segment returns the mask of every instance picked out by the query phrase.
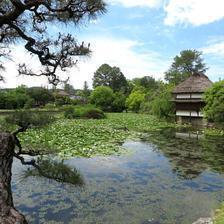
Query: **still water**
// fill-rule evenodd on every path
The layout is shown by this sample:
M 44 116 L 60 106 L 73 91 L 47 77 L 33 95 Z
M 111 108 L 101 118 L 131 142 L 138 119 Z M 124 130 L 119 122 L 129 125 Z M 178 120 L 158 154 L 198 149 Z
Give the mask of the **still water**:
M 124 146 L 128 151 L 127 155 L 118 156 L 87 158 L 74 158 L 61 162 L 79 171 L 82 181 L 78 186 L 68 183 L 61 183 L 54 180 L 30 174 L 27 175 L 27 167 L 20 165 L 19 161 L 14 160 L 12 188 L 15 207 L 24 214 L 29 222 L 36 224 L 42 223 L 110 224 L 189 224 L 201 217 L 211 216 L 213 210 L 224 200 L 224 138 L 205 138 L 201 136 L 176 133 L 169 131 L 162 133 L 146 134 L 141 141 L 125 141 Z

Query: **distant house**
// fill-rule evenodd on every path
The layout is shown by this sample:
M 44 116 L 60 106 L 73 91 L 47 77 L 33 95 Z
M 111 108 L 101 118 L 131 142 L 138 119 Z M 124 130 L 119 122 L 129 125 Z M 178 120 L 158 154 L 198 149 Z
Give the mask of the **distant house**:
M 202 125 L 203 123 L 203 115 L 202 110 L 205 105 L 205 103 L 203 99 L 203 94 L 208 88 L 212 86 L 212 83 L 205 74 L 194 73 L 187 79 L 176 87 L 173 92 L 174 99 L 176 111 L 176 118 L 177 122 L 184 123 L 191 123 L 197 125 Z

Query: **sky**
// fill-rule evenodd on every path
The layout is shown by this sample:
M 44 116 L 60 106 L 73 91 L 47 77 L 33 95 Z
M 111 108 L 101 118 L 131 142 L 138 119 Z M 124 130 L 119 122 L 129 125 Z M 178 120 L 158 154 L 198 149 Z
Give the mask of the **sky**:
M 78 64 L 63 75 L 63 77 L 70 76 L 69 82 L 76 88 L 82 88 L 85 80 L 91 88 L 94 73 L 101 64 L 106 63 L 112 66 L 116 66 L 120 68 L 124 75 L 129 79 L 150 75 L 157 79 L 164 79 L 164 74 L 169 68 L 175 56 L 179 54 L 182 50 L 191 49 L 202 51 L 204 60 L 209 68 L 206 74 L 212 81 L 217 81 L 224 78 L 224 0 L 120 0 L 106 0 L 107 4 L 107 13 L 94 20 L 84 23 L 77 27 L 73 25 L 65 26 L 61 24 L 55 24 L 51 26 L 51 31 L 50 35 L 54 36 L 58 32 L 62 31 L 72 33 L 80 43 L 83 41 L 88 44 L 89 42 L 92 53 L 90 58 L 80 58 Z M 22 76 L 18 77 L 17 64 L 25 62 L 32 67 L 38 69 L 38 61 L 24 50 L 23 43 L 13 46 L 12 55 L 13 61 L 6 61 L 7 70 L 5 75 L 6 79 L 5 83 L 0 83 L 0 88 L 9 87 L 15 87 L 22 84 L 29 86 L 47 86 L 47 82 L 46 78 L 38 78 Z

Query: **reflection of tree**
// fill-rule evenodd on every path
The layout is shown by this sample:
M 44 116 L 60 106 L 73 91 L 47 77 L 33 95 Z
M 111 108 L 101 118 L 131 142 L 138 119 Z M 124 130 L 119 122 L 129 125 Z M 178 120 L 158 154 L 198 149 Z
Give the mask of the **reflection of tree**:
M 63 161 L 59 162 L 48 160 L 42 160 L 42 159 L 26 161 L 22 155 L 24 154 L 22 147 L 16 135 L 20 132 L 27 130 L 22 127 L 17 131 L 12 134 L 6 133 L 1 133 L 0 136 L 0 224 L 28 224 L 24 216 L 17 211 L 14 207 L 11 188 L 11 178 L 12 174 L 11 169 L 12 168 L 13 156 L 20 160 L 23 165 L 29 165 L 34 167 L 26 172 L 25 176 L 41 176 L 61 182 L 63 182 L 81 186 L 85 183 L 80 173 L 75 169 L 70 168 L 69 166 L 63 163 Z M 18 149 L 16 152 L 15 145 L 17 145 Z
M 61 161 L 60 162 L 44 158 L 43 159 L 42 157 L 37 159 L 36 165 L 33 169 L 29 169 L 25 171 L 25 177 L 34 176 L 44 177 L 46 178 L 55 180 L 59 182 L 72 184 L 75 185 L 80 186 L 84 185 L 84 181 L 82 176 L 77 169 L 71 167 L 65 164 L 63 160 Z
M 169 160 L 174 172 L 180 177 L 186 179 L 192 179 L 198 177 L 201 173 L 207 169 L 211 169 L 212 170 L 220 173 L 224 173 L 224 139 L 206 138 L 199 138 L 201 139 L 193 138 L 175 138 L 175 130 L 170 130 L 169 130 L 158 133 L 154 133 L 147 136 L 143 139 L 151 142 L 156 145 L 158 150 L 164 154 Z

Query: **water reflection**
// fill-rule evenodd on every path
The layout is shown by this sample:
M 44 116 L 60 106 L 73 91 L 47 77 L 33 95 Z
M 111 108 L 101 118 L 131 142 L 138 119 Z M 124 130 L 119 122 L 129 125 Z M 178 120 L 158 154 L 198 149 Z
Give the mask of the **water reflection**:
M 163 133 L 153 133 L 145 135 L 142 142 L 127 141 L 123 146 L 130 152 L 128 155 L 120 156 L 85 158 L 73 158 L 62 163 L 72 168 L 77 168 L 81 172 L 85 179 L 85 185 L 81 188 L 64 183 L 57 182 L 50 179 L 36 177 L 27 175 L 26 186 L 18 180 L 20 175 L 27 171 L 17 163 L 14 164 L 13 188 L 15 205 L 27 218 L 32 223 L 58 223 L 101 224 L 105 223 L 114 224 L 148 224 L 152 223 L 161 224 L 189 224 L 201 217 L 206 217 L 210 215 L 212 210 L 218 206 L 220 202 L 224 200 L 224 156 L 223 139 L 203 138 L 199 139 L 181 138 L 176 138 L 176 133 L 169 130 Z M 20 195 L 24 195 L 22 202 Z
M 24 171 L 24 178 L 26 178 L 30 176 L 43 177 L 57 181 L 63 183 L 67 183 L 75 185 L 82 186 L 84 185 L 84 180 L 82 176 L 79 171 L 75 168 L 72 168 L 63 162 L 65 161 L 63 160 L 60 161 L 51 159 L 47 156 L 41 156 L 36 159 L 36 161 L 37 167 L 32 167 Z
M 145 135 L 142 139 L 144 141 L 150 142 L 156 145 L 156 149 L 162 153 L 168 158 L 174 172 L 180 177 L 187 179 L 192 179 L 197 177 L 204 171 L 208 169 L 220 173 L 224 173 L 224 138 L 220 137 L 206 137 L 202 134 L 197 132 L 196 133 L 188 132 L 175 132 L 175 130 L 168 129 L 158 133 L 153 133 Z

